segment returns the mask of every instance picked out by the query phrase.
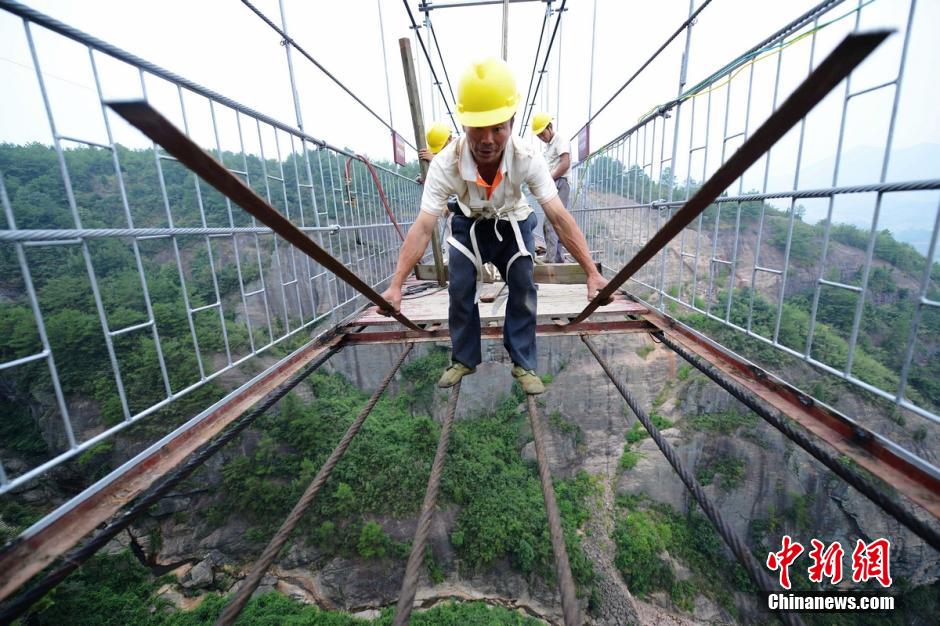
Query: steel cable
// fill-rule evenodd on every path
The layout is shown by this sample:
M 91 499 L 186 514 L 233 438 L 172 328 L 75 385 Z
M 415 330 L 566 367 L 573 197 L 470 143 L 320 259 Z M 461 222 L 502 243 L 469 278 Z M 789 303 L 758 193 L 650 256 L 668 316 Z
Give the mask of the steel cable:
M 538 415 L 534 396 L 529 394 L 527 398 L 527 407 L 534 440 L 540 482 L 547 515 L 551 542 L 555 561 L 555 569 L 560 591 L 565 626 L 577 626 L 581 625 L 580 608 L 576 596 L 574 580 L 571 572 L 562 525 L 550 472 L 544 433 Z
M 692 353 L 660 331 L 656 337 L 664 344 L 719 385 L 782 433 L 786 437 L 798 445 L 874 503 L 925 541 L 935 549 L 940 551 L 940 532 L 920 519 L 853 468 L 839 460 L 839 455 L 835 454 L 816 443 L 810 436 L 753 399 L 752 395 L 724 376 L 714 367 Z
M 768 576 L 736 532 L 723 519 L 721 515 L 707 496 L 702 487 L 685 466 L 672 446 L 665 439 L 635 398 L 615 376 L 607 363 L 599 353 L 591 340 L 582 334 L 581 338 L 600 365 L 610 380 L 635 414 L 668 461 L 747 573 L 760 590 L 766 593 L 776 592 Z M 783 623 L 790 625 L 799 625 L 803 623 L 799 617 L 788 612 L 780 611 L 778 615 Z
M 388 129 L 399 136 L 408 146 L 417 151 L 416 147 L 408 141 L 392 127 L 390 123 L 386 121 L 313 57 L 294 40 L 248 0 L 242 0 L 242 3 L 254 13 L 282 38 L 284 44 L 290 45 L 325 74 L 329 78 L 355 100 L 359 104 Z
M 420 570 L 424 566 L 425 545 L 437 498 L 453 421 L 460 392 L 461 383 L 459 380 L 452 388 L 446 414 L 441 426 L 441 431 L 435 456 L 433 462 L 424 499 L 408 561 L 406 566 L 393 624 L 397 626 L 403 626 L 409 623 L 417 588 Z
M 256 562 L 251 571 L 215 623 L 216 626 L 227 626 L 233 623 L 260 583 L 263 577 L 287 541 L 290 535 L 341 458 L 404 361 L 413 348 L 414 343 L 408 343 L 396 362 L 390 369 L 359 414 L 349 427 L 338 444 L 295 505 Z

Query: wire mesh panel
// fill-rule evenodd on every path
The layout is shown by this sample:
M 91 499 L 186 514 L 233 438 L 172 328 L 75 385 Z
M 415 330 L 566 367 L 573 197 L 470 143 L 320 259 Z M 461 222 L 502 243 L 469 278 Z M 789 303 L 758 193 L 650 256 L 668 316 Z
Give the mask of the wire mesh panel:
M 86 466 L 123 443 L 115 436 L 130 425 L 144 429 L 142 440 L 155 440 L 238 385 L 227 373 L 265 353 L 276 355 L 333 327 L 365 303 L 353 290 L 239 208 L 121 120 L 104 103 L 116 94 L 147 100 L 251 188 L 369 284 L 378 287 L 392 275 L 401 241 L 395 218 L 403 233 L 416 217 L 421 189 L 413 179 L 334 147 L 16 3 L 3 2 L 4 56 L 18 60 L 10 82 L 20 100 L 35 102 L 34 118 L 22 121 L 42 130 L 34 143 L 0 144 L 0 198 L 3 216 L 0 234 L 0 397 L 9 419 L 3 425 L 0 461 L 0 494 L 13 490 L 70 459 Z
M 940 340 L 940 267 L 937 250 L 940 198 L 940 136 L 923 122 L 934 115 L 923 107 L 931 89 L 929 59 L 937 56 L 928 24 L 936 8 L 911 0 L 870 0 L 857 2 L 825 2 L 670 101 L 653 109 L 634 126 L 578 164 L 574 214 L 607 268 L 620 269 L 742 143 L 849 31 L 888 26 L 897 31 L 880 49 L 727 190 L 721 197 L 629 281 L 629 290 L 655 308 L 678 317 L 734 349 L 750 346 L 782 352 L 935 422 L 940 420 L 940 359 L 936 359 Z M 821 384 L 812 391 L 825 401 L 827 389 Z M 923 442 L 924 429 L 913 436 Z

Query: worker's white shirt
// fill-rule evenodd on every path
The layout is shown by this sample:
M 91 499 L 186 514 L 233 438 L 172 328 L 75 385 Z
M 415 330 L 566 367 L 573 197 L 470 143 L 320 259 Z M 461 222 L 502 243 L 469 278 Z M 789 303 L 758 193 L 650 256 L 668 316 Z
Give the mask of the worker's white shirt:
M 548 165 L 550 174 L 555 171 L 561 160 L 563 154 L 570 154 L 570 142 L 565 141 L 557 130 L 555 130 L 552 139 L 548 142 L 544 144 L 543 155 Z M 569 160 L 569 168 L 560 178 L 565 178 L 570 182 L 571 169 Z
M 478 170 L 464 136 L 452 142 L 432 159 L 425 182 L 421 204 L 421 211 L 440 216 L 449 195 L 456 195 L 458 204 L 464 215 L 469 216 L 499 217 L 505 219 L 525 220 L 532 212 L 522 191 L 522 183 L 526 184 L 539 203 L 544 204 L 557 196 L 557 190 L 544 158 L 514 135 L 506 145 L 500 167 L 503 179 L 495 188 L 490 199 L 486 198 L 486 188 L 477 184 Z

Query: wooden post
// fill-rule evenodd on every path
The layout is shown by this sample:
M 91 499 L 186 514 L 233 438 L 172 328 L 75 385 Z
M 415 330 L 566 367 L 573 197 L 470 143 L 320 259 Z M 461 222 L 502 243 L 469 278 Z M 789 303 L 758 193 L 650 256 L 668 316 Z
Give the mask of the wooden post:
M 426 139 L 415 71 L 411 53 L 410 42 L 409 38 L 400 38 L 399 42 L 406 86 L 408 94 L 411 114 L 415 136 L 415 145 L 420 149 L 426 148 Z M 432 234 L 432 249 L 436 274 L 439 286 L 443 287 L 446 282 L 439 230 L 435 224 Z M 428 162 L 419 158 L 422 180 L 426 178 L 429 166 Z

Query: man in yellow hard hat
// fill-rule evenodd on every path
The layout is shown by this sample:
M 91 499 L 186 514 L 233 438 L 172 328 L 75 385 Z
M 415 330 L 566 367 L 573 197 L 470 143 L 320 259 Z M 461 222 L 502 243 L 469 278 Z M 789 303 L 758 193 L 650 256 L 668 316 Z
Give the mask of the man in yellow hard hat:
M 567 209 L 570 190 L 570 147 L 554 129 L 552 117 L 547 112 L 539 112 L 534 115 L 531 122 L 532 131 L 545 145 L 543 155 L 547 163 L 558 192 L 559 198 Z M 542 227 L 546 243 L 545 263 L 563 263 L 565 250 L 550 222 L 546 219 Z
M 426 132 L 427 148 L 419 149 L 419 158 L 429 162 L 433 160 L 434 156 L 452 141 L 452 135 L 449 126 L 439 121 L 431 124 Z
M 456 195 L 458 210 L 453 217 L 449 267 L 449 327 L 452 343 L 452 363 L 437 384 L 448 388 L 473 371 L 482 360 L 478 302 L 484 262 L 494 262 L 509 287 L 503 340 L 514 364 L 512 374 L 529 394 L 543 393 L 544 387 L 535 370 L 537 362 L 535 337 L 537 294 L 533 276 L 534 241 L 532 232 L 537 221 L 521 189 L 526 183 L 567 248 L 586 272 L 589 300 L 608 282 L 599 274 L 590 256 L 585 238 L 562 203 L 544 158 L 511 133 L 520 98 L 512 72 L 504 61 L 492 58 L 473 63 L 463 74 L 458 86 L 457 116 L 466 134 L 446 147 L 432 160 L 421 200 L 421 209 L 403 244 L 394 276 L 383 296 L 396 311 L 400 309 L 402 284 L 423 254 L 449 195 Z

